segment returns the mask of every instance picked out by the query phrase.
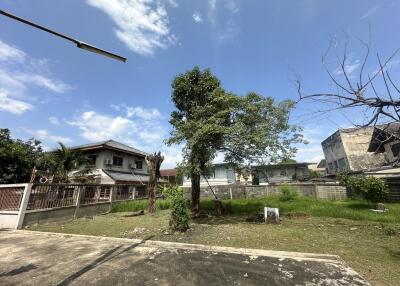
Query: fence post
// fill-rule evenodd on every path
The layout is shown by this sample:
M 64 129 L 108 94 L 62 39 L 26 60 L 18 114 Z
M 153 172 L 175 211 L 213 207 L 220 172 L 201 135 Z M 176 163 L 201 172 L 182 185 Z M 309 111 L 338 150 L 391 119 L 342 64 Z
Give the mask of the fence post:
M 230 186 L 229 190 L 230 194 L 230 200 L 234 199 L 233 198 L 232 189 Z
M 17 222 L 16 229 L 21 229 L 23 225 L 24 218 L 29 200 L 30 195 L 32 187 L 32 184 L 28 183 L 30 184 L 26 184 L 24 191 L 24 193 L 19 207 L 18 216 Z
M 82 188 L 84 188 L 83 186 L 79 186 L 78 189 L 77 197 L 76 202 L 76 206 L 74 214 L 74 219 L 77 219 L 80 206 L 81 199 L 82 195 Z
M 110 205 L 109 203 L 110 208 L 109 206 L 109 212 L 111 212 L 112 208 L 113 197 L 114 193 L 114 186 L 110 186 L 110 193 L 109 197 L 110 195 L 109 199 Z
M 315 198 L 319 199 L 319 192 L 317 184 L 314 184 L 314 194 Z

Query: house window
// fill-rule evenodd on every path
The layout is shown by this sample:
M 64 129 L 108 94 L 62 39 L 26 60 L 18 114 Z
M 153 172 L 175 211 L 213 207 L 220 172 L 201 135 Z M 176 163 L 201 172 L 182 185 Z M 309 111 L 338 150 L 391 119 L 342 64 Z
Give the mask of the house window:
M 338 163 L 335 159 L 334 163 L 335 169 L 338 169 Z
M 142 169 L 143 167 L 143 161 L 135 161 L 136 167 L 136 169 Z
M 113 166 L 117 166 L 122 167 L 123 165 L 123 158 L 118 156 L 113 156 Z
M 344 169 L 346 167 L 346 163 L 344 158 L 340 158 L 338 161 L 339 167 L 340 169 Z
M 331 171 L 333 170 L 333 164 L 332 163 L 328 163 L 328 170 Z
M 87 165 L 90 166 L 96 165 L 96 157 L 98 157 L 94 154 L 90 154 L 92 155 L 88 155 L 87 158 Z
M 280 172 L 280 175 L 283 176 L 287 176 L 287 172 L 286 169 L 282 169 Z
M 394 157 L 397 157 L 399 155 L 400 151 L 400 143 L 397 143 L 391 146 L 391 148 L 392 152 Z

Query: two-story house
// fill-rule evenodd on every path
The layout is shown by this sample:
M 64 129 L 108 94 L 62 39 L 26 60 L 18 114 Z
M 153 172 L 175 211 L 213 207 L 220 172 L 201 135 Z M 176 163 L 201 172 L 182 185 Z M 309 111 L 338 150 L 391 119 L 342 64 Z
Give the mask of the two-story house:
M 149 180 L 148 167 L 145 160 L 147 153 L 124 144 L 111 140 L 77 146 L 70 148 L 73 150 L 79 151 L 86 159 L 86 163 L 79 167 L 79 171 L 86 170 L 90 170 L 90 173 L 96 175 L 96 182 L 102 184 L 132 184 L 137 185 L 136 190 L 138 192 L 144 192 L 146 186 Z

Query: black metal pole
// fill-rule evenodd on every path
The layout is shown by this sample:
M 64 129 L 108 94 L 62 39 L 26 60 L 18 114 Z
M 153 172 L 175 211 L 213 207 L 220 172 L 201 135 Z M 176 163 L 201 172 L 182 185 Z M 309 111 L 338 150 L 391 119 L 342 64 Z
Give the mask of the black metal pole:
M 49 33 L 64 39 L 72 42 L 79 48 L 92 52 L 112 58 L 120 61 L 124 62 L 127 60 L 126 58 L 107 51 L 98 48 L 89 44 L 80 41 L 68 36 L 62 34 L 55 31 L 22 18 L 12 14 L 0 9 L 0 14 L 33 27 Z

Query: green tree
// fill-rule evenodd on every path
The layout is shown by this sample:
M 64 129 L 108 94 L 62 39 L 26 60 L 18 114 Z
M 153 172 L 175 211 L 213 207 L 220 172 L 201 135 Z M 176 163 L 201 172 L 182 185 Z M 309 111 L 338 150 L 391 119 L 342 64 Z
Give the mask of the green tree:
M 285 158 L 279 163 L 282 164 L 292 164 L 297 163 L 295 159 L 289 158 Z
M 210 165 L 214 157 L 221 151 L 225 156 L 225 160 L 238 169 L 251 162 L 275 162 L 292 156 L 296 150 L 291 144 L 301 141 L 301 136 L 297 133 L 298 127 L 289 125 L 288 120 L 289 113 L 295 104 L 290 101 L 283 101 L 276 104 L 271 97 L 265 98 L 255 93 L 251 93 L 242 97 L 224 91 L 218 79 L 208 69 L 201 71 L 197 66 L 195 68 L 183 74 L 178 75 L 172 82 L 172 100 L 176 108 L 171 114 L 170 122 L 173 127 L 170 138 L 165 142 L 169 145 L 174 144 L 183 144 L 183 166 L 187 175 L 191 177 L 192 195 L 192 211 L 194 215 L 198 215 L 200 210 L 200 181 L 202 176 L 207 176 L 210 170 Z
M 11 139 L 9 129 L 0 129 L 0 183 L 24 183 L 29 182 L 33 167 L 34 167 L 36 162 L 43 154 L 40 141 L 32 139 L 25 142 L 21 140 L 17 140 Z
M 86 161 L 85 159 L 79 151 L 73 150 L 65 146 L 63 143 L 59 142 L 59 147 L 55 150 L 49 153 L 46 162 L 49 166 L 50 173 L 54 175 L 53 182 L 69 182 L 68 174 L 72 171 L 78 169 L 80 165 L 85 163 Z
M 359 175 L 355 175 L 351 176 L 346 173 L 340 173 L 336 176 L 342 186 L 343 184 L 350 191 L 352 195 L 356 195 L 360 196 L 366 200 L 370 202 L 375 203 L 383 202 L 386 198 L 387 194 L 389 190 L 388 186 L 384 180 L 380 178 L 369 176 Z

